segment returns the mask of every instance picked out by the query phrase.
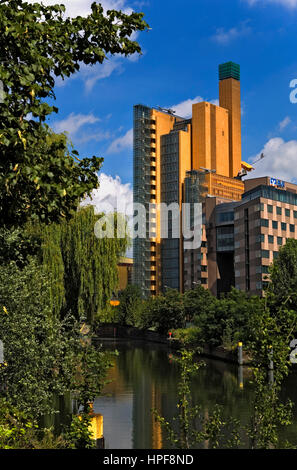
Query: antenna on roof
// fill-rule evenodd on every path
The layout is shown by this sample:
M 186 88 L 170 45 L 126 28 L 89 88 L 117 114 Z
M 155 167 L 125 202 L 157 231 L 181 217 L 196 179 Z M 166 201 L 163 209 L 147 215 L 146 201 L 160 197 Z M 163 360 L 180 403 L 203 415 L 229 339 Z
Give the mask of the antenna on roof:
M 159 110 L 167 113 L 173 115 L 177 112 L 176 111 L 170 108 L 163 108 L 159 106 L 156 107 L 159 109 Z
M 254 165 L 260 161 L 265 157 L 264 153 L 262 152 L 260 156 L 256 161 L 251 164 L 249 164 L 245 162 L 241 162 L 241 165 L 242 167 L 238 174 L 236 178 L 241 180 L 244 176 L 247 176 L 248 172 L 254 170 Z
M 263 152 L 260 154 L 259 160 L 258 158 L 254 163 L 253 161 L 253 165 L 262 160 L 265 156 Z

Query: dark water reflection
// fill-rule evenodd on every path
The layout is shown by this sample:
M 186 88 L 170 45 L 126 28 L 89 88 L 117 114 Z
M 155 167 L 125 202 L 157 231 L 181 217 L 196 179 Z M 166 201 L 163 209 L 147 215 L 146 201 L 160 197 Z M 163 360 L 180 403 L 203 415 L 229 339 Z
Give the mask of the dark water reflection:
M 106 449 L 157 449 L 169 447 L 164 438 L 161 428 L 152 416 L 151 409 L 157 409 L 162 416 L 169 420 L 176 415 L 177 389 L 179 374 L 177 365 L 172 359 L 172 351 L 163 345 L 138 341 L 106 341 L 101 341 L 104 350 L 118 350 L 119 354 L 116 358 L 109 374 L 110 383 L 104 389 L 105 396 L 97 397 L 94 403 L 94 412 L 103 414 L 105 445 Z M 243 426 L 249 422 L 254 394 L 253 385 L 251 381 L 251 374 L 248 368 L 243 368 L 243 388 L 239 387 L 241 379 L 238 366 L 219 361 L 202 358 L 206 366 L 200 369 L 192 384 L 192 394 L 194 403 L 202 406 L 204 416 L 207 417 L 217 403 L 223 406 L 225 416 L 237 418 Z M 282 441 L 288 440 L 292 445 L 297 446 L 297 392 L 296 388 L 297 370 L 291 372 L 284 385 L 282 395 L 283 400 L 289 398 L 295 403 L 294 414 L 294 424 L 280 430 Z M 65 400 L 64 411 L 69 416 L 70 398 Z M 248 447 L 248 442 L 244 442 L 243 447 Z M 61 412 L 60 419 L 66 414 Z
M 176 415 L 177 387 L 179 378 L 177 365 L 172 359 L 170 350 L 165 346 L 151 343 L 134 342 L 110 342 L 104 341 L 103 347 L 110 350 L 117 349 L 119 354 L 109 376 L 111 382 L 106 386 L 104 391 L 107 396 L 96 398 L 94 405 L 94 412 L 104 415 L 104 432 L 106 448 L 131 449 L 156 449 L 168 446 L 164 440 L 160 427 L 153 418 L 151 412 L 152 408 L 157 409 L 162 416 L 169 420 Z M 192 390 L 194 402 L 201 405 L 205 416 L 218 404 L 223 405 L 225 415 L 237 418 L 244 424 L 248 423 L 253 395 L 253 388 L 250 382 L 249 371 L 245 368 L 243 373 L 244 379 L 244 388 L 239 388 L 238 367 L 219 361 L 204 359 L 205 365 L 198 373 L 193 381 Z

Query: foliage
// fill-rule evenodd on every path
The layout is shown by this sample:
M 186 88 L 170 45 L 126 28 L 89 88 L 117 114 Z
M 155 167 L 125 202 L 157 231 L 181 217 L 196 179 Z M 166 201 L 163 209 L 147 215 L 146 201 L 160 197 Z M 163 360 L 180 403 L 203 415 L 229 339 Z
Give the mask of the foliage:
M 105 307 L 118 283 L 118 260 L 121 254 L 125 252 L 129 242 L 126 234 L 124 238 L 96 238 L 94 231 L 94 226 L 101 216 L 95 214 L 93 205 L 79 209 L 70 221 L 65 221 L 59 224 L 43 225 L 31 227 L 32 234 L 36 233 L 41 237 L 42 263 L 50 281 L 50 305 L 56 315 L 71 311 L 76 318 L 83 316 L 90 322 L 100 318 L 100 314 Z M 117 220 L 122 216 L 118 215 L 115 221 L 117 228 Z
M 101 166 L 103 159 L 97 157 L 78 159 L 78 153 L 74 150 L 68 149 L 67 140 L 64 135 L 54 135 L 45 122 L 47 116 L 59 110 L 47 102 L 54 98 L 55 79 L 69 77 L 80 69 L 81 65 L 101 63 L 111 54 L 122 54 L 126 56 L 141 51 L 140 46 L 130 38 L 134 32 L 146 30 L 147 25 L 143 20 L 143 13 L 133 13 L 129 15 L 113 10 L 104 13 L 102 6 L 93 2 L 90 16 L 70 19 L 64 16 L 65 9 L 63 5 L 46 6 L 38 3 L 30 4 L 21 0 L 12 0 L 8 2 L 0 0 L 0 40 L 1 48 L 0 79 L 4 86 L 4 99 L 0 107 L 0 225 L 22 225 L 28 220 L 40 220 L 47 223 L 69 217 L 76 210 L 79 200 L 98 186 L 97 173 Z
M 249 327 L 250 333 L 249 348 L 253 361 L 253 372 L 256 391 L 251 422 L 246 432 L 250 438 L 251 448 L 276 448 L 281 447 L 279 436 L 279 427 L 290 424 L 292 419 L 292 404 L 289 400 L 287 403 L 282 403 L 280 399 L 281 387 L 284 379 L 288 374 L 290 369 L 289 354 L 290 351 L 289 344 L 296 330 L 297 317 L 296 312 L 288 309 L 283 305 L 276 311 L 264 305 L 261 312 L 254 311 L 250 318 Z M 272 359 L 274 368 L 270 373 L 270 381 L 267 372 L 268 364 Z
M 189 347 L 193 347 L 197 348 L 199 345 L 203 344 L 203 340 L 202 333 L 200 328 L 194 326 L 194 327 L 183 328 L 179 329 L 173 330 L 173 338 L 177 340 L 185 346 Z
M 27 417 L 25 413 L 19 411 L 8 402 L 4 399 L 0 399 L 0 448 L 5 449 L 26 448 L 30 447 L 30 441 L 28 438 L 29 431 L 37 427 L 32 421 L 31 419 Z
M 95 443 L 92 439 L 92 433 L 90 427 L 91 421 L 91 417 L 89 413 L 85 412 L 78 416 L 73 416 L 71 423 L 69 427 L 63 436 L 69 447 L 75 449 L 90 449 L 95 447 Z
M 269 302 L 270 308 L 276 309 L 282 305 L 286 305 L 287 308 L 297 311 L 297 240 L 293 239 L 288 239 L 285 245 L 280 248 L 278 256 L 274 261 L 270 269 L 270 276 L 271 282 L 269 283 L 267 293 L 269 297 Z
M 195 289 L 189 290 L 185 292 L 183 298 L 185 310 L 185 314 L 188 322 L 192 322 L 196 318 L 202 317 L 207 314 L 209 307 L 217 300 L 210 292 L 210 291 L 204 288 L 199 284 Z
M 141 291 L 139 286 L 133 285 L 128 285 L 119 295 L 120 304 L 117 308 L 117 320 L 120 324 L 124 325 L 141 326 L 141 315 L 143 307 L 143 302 L 141 296 Z
M 99 394 L 104 383 L 109 361 L 105 354 L 92 346 L 84 347 L 85 342 L 81 342 L 80 325 L 71 316 L 67 316 L 62 320 L 52 314 L 49 302 L 49 285 L 45 274 L 33 258 L 28 265 L 21 269 L 13 262 L 5 266 L 0 264 L 0 324 L 1 338 L 4 344 L 4 353 L 7 366 L 0 369 L 0 382 L 6 385 L 2 392 L 17 408 L 35 418 L 41 415 L 52 412 L 51 401 L 54 394 L 63 395 L 68 391 L 76 392 L 78 401 L 83 402 L 94 398 L 95 390 Z M 88 391 L 84 390 L 87 383 Z
M 40 248 L 40 242 L 39 238 L 27 233 L 21 228 L 16 228 L 13 230 L 9 230 L 4 227 L 0 227 L 0 263 L 8 261 L 15 261 L 19 267 L 23 267 L 24 265 L 28 263 L 28 259 L 32 256 L 37 254 Z
M 175 359 L 180 366 L 180 381 L 178 385 L 178 400 L 177 405 L 178 415 L 174 418 L 171 424 L 158 414 L 157 410 L 152 410 L 156 419 L 165 431 L 169 441 L 174 448 L 183 449 L 190 449 L 194 448 L 208 440 L 211 448 L 215 448 L 219 447 L 225 438 L 225 432 L 230 424 L 233 428 L 229 438 L 226 443 L 226 447 L 237 447 L 240 441 L 236 428 L 239 424 L 234 420 L 224 420 L 222 414 L 222 409 L 217 405 L 211 414 L 206 418 L 202 415 L 202 408 L 198 405 L 193 405 L 190 385 L 192 376 L 200 369 L 203 364 L 195 362 L 193 358 L 194 351 L 182 350 L 181 355 Z
M 161 295 L 147 300 L 144 305 L 142 313 L 142 324 L 143 328 L 154 328 L 161 334 L 166 334 L 170 329 L 183 327 L 185 323 L 184 307 L 181 294 L 176 289 L 168 289 L 165 295 Z
M 236 347 L 239 341 L 243 342 L 245 344 L 249 342 L 250 329 L 249 328 L 249 322 L 252 315 L 262 314 L 263 308 L 263 301 L 257 296 L 251 296 L 244 292 L 232 288 L 231 292 L 224 296 L 217 304 L 217 308 L 220 313 L 219 316 L 222 320 L 222 333 L 221 338 L 222 344 L 226 346 L 230 349 Z
M 260 369 L 256 368 L 253 372 L 255 388 L 256 391 L 252 409 L 252 414 L 249 426 L 246 427 L 247 434 L 250 439 L 250 449 L 261 449 L 282 448 L 282 444 L 279 437 L 280 426 L 286 426 L 292 423 L 292 402 L 282 403 L 280 400 L 281 383 L 277 377 L 273 377 L 273 381 L 269 382 L 267 375 L 267 368 Z
M 248 342 L 250 333 L 249 326 L 249 320 L 252 314 L 256 312 L 261 313 L 263 301 L 259 297 L 253 296 L 249 296 L 245 293 L 232 288 L 230 292 L 220 299 L 216 299 L 208 292 L 208 297 L 199 290 L 193 292 L 190 297 L 194 305 L 196 301 L 195 297 L 197 296 L 197 302 L 201 302 L 201 307 L 198 313 L 194 317 L 194 323 L 201 331 L 201 337 L 206 344 L 212 346 L 224 345 L 227 349 L 231 349 L 236 345 L 238 341 Z

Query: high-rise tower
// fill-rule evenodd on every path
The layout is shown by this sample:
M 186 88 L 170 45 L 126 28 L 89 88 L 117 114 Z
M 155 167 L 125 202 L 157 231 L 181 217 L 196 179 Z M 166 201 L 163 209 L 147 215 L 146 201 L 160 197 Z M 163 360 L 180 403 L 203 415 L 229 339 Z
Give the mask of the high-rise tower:
M 203 198 L 212 197 L 218 198 L 218 204 L 230 200 L 239 201 L 244 190 L 244 183 L 237 177 L 241 169 L 241 116 L 240 93 L 240 70 L 238 65 L 229 62 L 220 66 L 219 70 L 220 86 L 219 84 L 220 106 L 205 102 L 195 103 L 192 107 L 192 118 L 175 116 L 174 110 L 156 109 L 141 105 L 134 106 L 134 203 L 138 203 L 145 207 L 147 215 L 151 208 L 150 220 L 142 221 L 145 237 L 134 239 L 134 258 L 133 283 L 139 285 L 144 296 L 156 295 L 170 287 L 183 291 L 188 279 L 190 288 L 199 281 L 191 275 L 198 261 L 202 272 L 201 281 L 208 287 L 208 278 L 207 265 L 212 261 L 211 256 L 207 260 L 206 235 L 205 223 L 203 230 L 202 250 L 192 250 L 186 254 L 182 232 L 177 234 L 173 222 L 178 219 L 182 228 L 182 203 L 195 203 L 192 196 L 203 186 Z M 179 205 L 180 215 L 173 220 L 170 205 Z M 160 204 L 165 204 L 168 210 L 166 216 L 160 209 Z M 168 229 L 167 237 L 163 235 L 164 223 Z M 217 260 L 213 259 L 214 271 L 217 270 Z M 186 258 L 189 264 L 185 270 Z M 191 189 L 196 184 L 198 188 Z
M 229 177 L 236 177 L 241 168 L 241 103 L 240 80 L 240 66 L 232 62 L 228 62 L 219 66 L 219 99 L 220 107 L 227 109 L 229 112 Z

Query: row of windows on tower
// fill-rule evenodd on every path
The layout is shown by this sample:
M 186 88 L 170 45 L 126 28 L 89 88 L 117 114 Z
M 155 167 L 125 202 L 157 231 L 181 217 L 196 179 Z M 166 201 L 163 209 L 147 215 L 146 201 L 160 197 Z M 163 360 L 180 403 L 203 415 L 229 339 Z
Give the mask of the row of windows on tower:
M 283 215 L 283 214 L 287 217 L 291 217 L 291 210 L 286 208 L 285 209 L 281 207 L 277 206 L 272 206 L 274 205 L 267 204 L 267 212 L 273 214 L 274 212 L 274 207 L 276 210 L 276 214 L 279 215 Z M 264 203 L 261 203 L 260 206 L 261 211 L 264 211 L 265 206 Z M 296 220 L 297 218 L 297 211 L 295 210 L 293 210 L 293 215 Z
M 269 235 L 261 234 L 257 240 L 258 241 L 264 243 L 266 240 L 267 239 L 268 244 L 274 244 L 275 242 L 276 241 L 279 246 L 281 246 L 285 243 L 287 239 L 282 237 L 276 237 L 272 235 Z
M 271 223 L 271 228 L 274 229 L 278 229 L 280 225 L 280 227 L 282 231 L 286 231 L 288 226 L 291 233 L 295 233 L 295 225 L 293 224 L 288 224 L 284 222 L 280 222 L 267 219 L 261 219 L 261 226 L 264 227 L 268 228 L 270 225 L 270 221 Z

